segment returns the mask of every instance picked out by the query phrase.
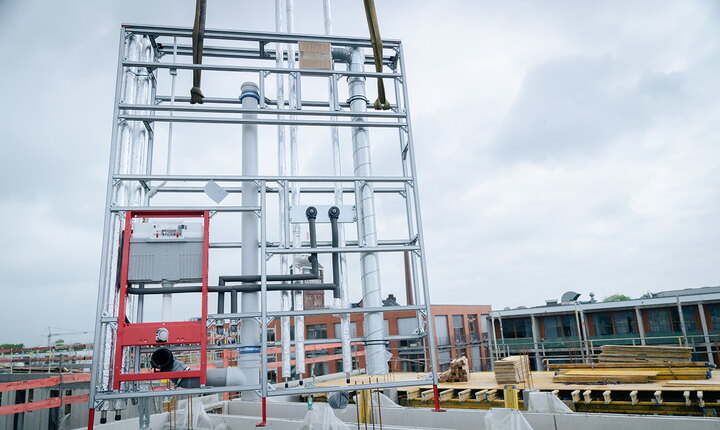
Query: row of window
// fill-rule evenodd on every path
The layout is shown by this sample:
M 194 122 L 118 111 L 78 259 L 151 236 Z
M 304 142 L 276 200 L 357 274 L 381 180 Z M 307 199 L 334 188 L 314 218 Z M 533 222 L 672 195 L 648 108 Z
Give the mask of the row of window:
M 586 314 L 586 317 L 591 319 L 594 330 L 593 336 L 612 336 L 635 335 L 639 333 L 635 311 L 619 311 L 604 313 Z M 649 333 L 659 334 L 682 331 L 682 325 L 680 315 L 676 308 L 668 308 L 664 309 L 649 309 L 642 311 L 649 328 Z M 579 322 L 575 314 L 567 315 L 543 317 L 538 319 L 542 328 L 542 335 L 544 339 L 550 339 L 576 337 L 579 326 Z M 502 319 L 502 334 L 504 338 L 532 338 L 531 318 Z M 697 331 L 697 306 L 682 308 L 682 320 L 687 331 Z M 710 329 L 720 329 L 720 305 L 711 305 L 707 307 L 710 318 Z

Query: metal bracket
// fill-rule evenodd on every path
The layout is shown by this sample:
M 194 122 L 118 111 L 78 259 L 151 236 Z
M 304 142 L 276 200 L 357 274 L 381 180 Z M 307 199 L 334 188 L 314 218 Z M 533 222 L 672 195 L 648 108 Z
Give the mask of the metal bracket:
M 253 319 L 260 325 L 262 325 L 261 317 L 254 317 Z M 267 325 L 268 324 L 274 320 L 274 317 L 266 317 L 267 321 Z
M 263 41 L 259 41 L 259 52 L 260 58 L 271 58 L 270 54 L 266 52 L 265 47 L 268 42 Z

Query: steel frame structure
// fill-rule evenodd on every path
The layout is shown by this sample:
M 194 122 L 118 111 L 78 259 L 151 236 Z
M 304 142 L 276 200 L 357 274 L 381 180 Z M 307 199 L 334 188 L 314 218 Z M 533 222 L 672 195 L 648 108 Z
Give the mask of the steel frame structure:
M 150 397 L 258 390 L 264 404 L 267 396 L 437 384 L 437 355 L 430 303 L 418 187 L 402 43 L 397 40 L 384 40 L 384 72 L 277 68 L 275 64 L 275 51 L 265 48 L 270 43 L 297 44 L 301 41 L 324 42 L 335 48 L 371 48 L 370 39 L 296 34 L 206 30 L 204 56 L 232 60 L 272 61 L 272 65 L 231 65 L 178 63 L 175 58 L 191 56 L 191 28 L 137 25 L 121 25 L 111 147 L 107 189 L 92 376 L 89 403 L 91 423 L 96 410 L 120 409 L 118 401 Z M 205 219 L 205 256 L 211 248 L 241 248 L 242 242 L 209 241 L 207 232 L 209 217 L 227 212 L 254 212 L 260 220 L 260 285 L 260 308 L 258 312 L 208 314 L 207 294 L 203 294 L 202 321 L 258 318 L 261 326 L 261 370 L 260 385 L 231 386 L 149 391 L 134 381 L 117 380 L 117 373 L 133 365 L 129 355 L 117 350 L 125 343 L 119 339 L 125 317 L 133 324 L 142 319 L 143 300 L 128 300 L 125 312 L 126 292 L 116 278 L 120 231 L 127 228 L 134 214 L 151 211 L 154 216 L 171 216 L 181 213 L 201 213 Z M 177 123 L 287 125 L 322 127 L 396 128 L 403 169 L 401 176 L 251 176 L 158 174 L 153 168 L 155 124 L 164 122 Z M 424 341 L 430 371 L 424 380 L 315 388 L 309 385 L 274 391 L 267 389 L 268 343 L 266 334 L 269 320 L 277 317 L 381 312 L 412 309 L 417 314 L 419 334 L 383 337 L 383 341 L 418 338 Z M 353 253 L 410 253 L 414 306 L 278 311 L 268 310 L 267 287 L 268 259 L 274 255 Z M 359 239 L 336 248 L 321 240 L 315 248 L 291 246 L 287 243 L 267 242 L 268 195 L 284 195 L 286 239 L 289 235 L 290 192 L 294 184 L 301 194 L 332 194 L 338 190 L 360 197 L 362 187 L 371 185 L 376 193 L 392 193 L 404 199 L 408 235 L 399 239 L 379 240 L 376 246 L 367 246 Z M 258 82 L 260 103 L 258 109 L 242 109 L 237 98 L 206 97 L 203 105 L 189 105 L 189 98 L 158 94 L 159 69 L 173 72 L 199 70 L 217 73 L 254 73 Z M 343 77 L 382 78 L 393 82 L 394 98 L 390 111 L 351 112 L 348 103 L 338 100 L 337 81 Z M 153 205 L 152 199 L 160 193 L 171 197 L 203 192 L 202 184 L 213 180 L 230 193 L 240 193 L 242 183 L 255 183 L 259 190 L 259 206 L 202 205 L 190 206 L 179 204 L 164 206 Z M 274 109 L 279 103 L 266 97 L 265 82 L 271 75 L 288 75 L 297 87 L 294 109 Z M 303 100 L 301 84 L 303 76 L 325 77 L 333 89 L 327 100 Z M 222 347 L 200 345 L 201 352 Z M 365 64 L 373 64 L 372 56 L 365 55 Z M 136 356 L 149 348 L 137 346 Z M 162 61 L 171 52 L 173 62 Z M 241 117 L 247 113 L 257 114 L 256 118 Z M 212 46 L 212 41 L 222 41 L 223 46 Z M 364 337 L 354 337 L 352 342 L 363 342 Z M 436 391 L 436 411 L 440 402 Z M 207 292 L 206 278 L 202 289 Z M 321 339 L 326 342 L 340 339 Z

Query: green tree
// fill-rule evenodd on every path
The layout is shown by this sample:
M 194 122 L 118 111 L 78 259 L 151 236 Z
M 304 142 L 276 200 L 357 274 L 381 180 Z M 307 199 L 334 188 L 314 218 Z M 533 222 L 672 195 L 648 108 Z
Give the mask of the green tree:
M 631 297 L 621 294 L 615 294 L 605 298 L 603 301 L 606 302 L 614 302 L 631 300 Z

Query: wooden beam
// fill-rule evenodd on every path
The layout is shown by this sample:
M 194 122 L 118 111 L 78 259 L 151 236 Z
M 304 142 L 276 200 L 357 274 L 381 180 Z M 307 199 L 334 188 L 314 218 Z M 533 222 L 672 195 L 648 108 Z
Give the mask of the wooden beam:
M 657 406 L 658 405 L 662 405 L 663 401 L 662 396 L 662 391 L 659 390 L 654 392 L 654 400 Z
M 585 404 L 589 404 L 591 401 L 591 394 L 592 390 L 585 390 L 583 393 L 584 402 Z
M 629 393 L 631 401 L 631 405 L 635 406 L 636 405 L 638 404 L 638 392 L 639 391 L 635 390 Z
M 450 400 L 453 397 L 454 393 L 454 389 L 447 389 L 440 392 L 439 395 L 441 401 L 446 401 Z
M 607 390 L 603 392 L 604 404 L 608 405 L 609 404 L 612 402 L 611 396 L 612 392 L 609 390 Z
M 571 394 L 573 403 L 579 403 L 580 401 L 580 392 L 579 390 L 575 390 L 571 392 Z
M 472 389 L 466 389 L 458 392 L 458 400 L 461 402 L 468 400 L 471 396 Z

